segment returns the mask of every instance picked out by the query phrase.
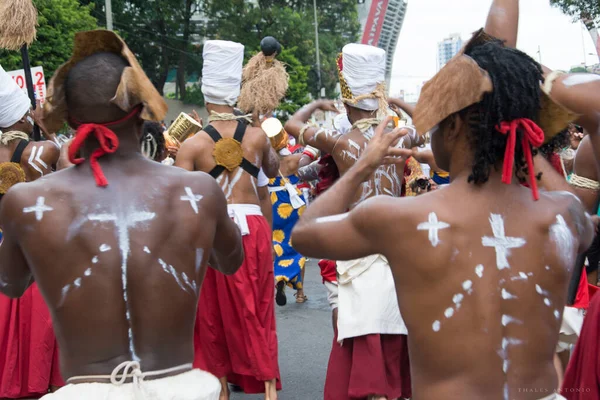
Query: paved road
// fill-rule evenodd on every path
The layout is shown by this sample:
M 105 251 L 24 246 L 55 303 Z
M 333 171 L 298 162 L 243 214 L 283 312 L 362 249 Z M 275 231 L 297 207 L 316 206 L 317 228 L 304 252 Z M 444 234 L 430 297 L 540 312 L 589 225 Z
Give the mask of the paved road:
M 322 283 L 319 269 L 315 262 L 311 261 L 306 265 L 305 286 L 305 292 L 309 299 L 307 303 L 297 305 L 293 296 L 294 291 L 285 288 L 289 303 L 283 307 L 276 306 L 277 328 L 279 343 L 279 363 L 282 377 L 283 389 L 279 394 L 279 400 L 323 400 L 323 388 L 328 359 L 331 348 L 333 336 L 331 321 L 331 312 L 327 301 L 325 288 Z M 256 400 L 264 398 L 264 396 L 233 393 L 232 400 Z

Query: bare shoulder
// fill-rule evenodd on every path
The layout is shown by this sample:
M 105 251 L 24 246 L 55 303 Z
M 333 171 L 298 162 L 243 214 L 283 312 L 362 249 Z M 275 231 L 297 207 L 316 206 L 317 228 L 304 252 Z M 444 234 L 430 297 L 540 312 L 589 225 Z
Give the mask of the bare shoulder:
M 419 213 L 423 206 L 421 200 L 426 196 L 422 196 L 418 201 L 416 197 L 409 197 L 397 198 L 389 196 L 375 196 L 359 204 L 353 211 L 356 217 L 356 222 L 362 226 L 366 231 L 372 232 L 376 235 L 381 235 L 385 237 L 391 234 L 400 234 L 410 227 L 417 223 L 419 219 Z
M 35 205 L 38 198 L 42 192 L 39 183 L 35 182 L 31 182 L 29 183 L 19 183 L 11 187 L 3 197 L 0 203 L 0 223 L 5 230 L 7 226 L 12 221 L 17 221 L 22 214 L 24 208 Z
M 176 167 L 168 166 L 157 164 L 156 166 L 162 170 L 162 173 L 169 183 L 169 192 L 173 196 L 181 200 L 190 201 L 195 201 L 199 203 L 201 199 L 203 203 L 212 204 L 216 201 L 224 201 L 223 197 L 223 193 L 213 177 L 206 173 L 198 171 L 192 172 Z
M 545 192 L 542 196 L 541 201 L 545 201 L 542 205 L 544 210 L 548 210 L 545 216 L 548 220 L 549 225 L 563 221 L 575 228 L 578 234 L 582 234 L 584 229 L 584 220 L 587 218 L 584 206 L 580 199 L 575 195 L 566 191 Z

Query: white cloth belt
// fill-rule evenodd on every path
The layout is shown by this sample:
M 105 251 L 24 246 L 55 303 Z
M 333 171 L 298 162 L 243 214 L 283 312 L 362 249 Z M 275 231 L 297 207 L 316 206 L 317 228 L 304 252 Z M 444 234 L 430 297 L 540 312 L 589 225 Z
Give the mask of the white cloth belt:
M 363 336 L 371 334 L 409 334 L 400 313 L 394 279 L 387 259 L 381 255 L 373 255 L 361 259 L 345 262 L 337 261 L 338 281 L 338 341 L 348 338 Z
M 146 377 L 165 375 L 180 371 L 191 370 L 194 366 L 190 363 L 158 371 L 144 372 L 141 371 L 140 363 L 137 361 L 126 361 L 117 366 L 113 371 L 110 376 L 83 376 L 73 377 L 67 380 L 67 383 L 77 383 L 78 380 L 109 379 L 112 385 L 119 386 L 124 385 L 127 379 L 132 378 L 134 396 L 136 400 L 144 400 L 146 397 L 143 392 L 141 385 Z
M 285 186 L 271 187 L 270 185 L 268 189 L 270 193 L 283 191 L 287 191 L 289 195 L 291 204 L 294 209 L 298 209 L 306 205 L 306 203 L 298 192 L 297 186 L 290 183 L 286 181 Z
M 237 224 L 241 231 L 242 236 L 248 235 L 250 232 L 247 220 L 247 216 L 253 215 L 257 216 L 261 216 L 263 215 L 259 206 L 251 204 L 228 204 L 228 213 L 230 218 Z
M 68 384 L 57 391 L 43 396 L 43 400 L 138 400 L 163 399 L 192 400 L 219 400 L 221 385 L 218 379 L 210 373 L 196 369 L 192 369 L 191 363 L 161 371 L 156 371 L 145 373 L 140 371 L 139 362 L 125 362 L 117 367 L 110 376 L 88 376 L 76 377 L 69 379 Z M 91 380 L 100 378 L 106 382 L 87 382 L 73 383 L 72 380 Z M 175 373 L 162 378 L 156 375 Z M 154 375 L 155 379 L 143 379 Z M 130 383 L 122 383 L 125 379 L 129 379 Z

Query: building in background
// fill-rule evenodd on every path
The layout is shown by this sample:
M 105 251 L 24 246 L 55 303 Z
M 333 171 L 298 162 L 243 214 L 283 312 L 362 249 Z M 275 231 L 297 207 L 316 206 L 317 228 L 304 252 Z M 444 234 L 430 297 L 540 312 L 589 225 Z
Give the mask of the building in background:
M 392 66 L 395 52 L 407 9 L 407 0 L 358 0 L 358 12 L 363 34 L 362 35 L 361 43 L 376 46 L 383 49 L 387 52 L 386 75 L 386 82 L 389 88 L 391 78 Z
M 438 43 L 438 50 L 437 61 L 438 71 L 444 67 L 458 52 L 462 48 L 463 42 L 459 34 L 453 34 L 449 36 L 449 37 Z

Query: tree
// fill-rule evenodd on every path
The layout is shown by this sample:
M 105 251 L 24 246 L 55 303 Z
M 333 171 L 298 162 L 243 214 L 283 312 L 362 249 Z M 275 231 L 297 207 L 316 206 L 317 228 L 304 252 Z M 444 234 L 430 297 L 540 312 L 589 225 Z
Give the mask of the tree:
M 245 45 L 247 53 L 258 48 L 261 39 L 268 35 L 276 37 L 285 48 L 296 50 L 290 52 L 303 66 L 311 66 L 308 76 L 308 88 L 314 97 L 318 97 L 320 91 L 317 82 L 314 25 L 313 2 L 308 0 L 260 0 L 253 2 L 238 0 L 205 0 L 204 12 L 208 20 L 206 35 L 211 38 L 236 41 Z M 321 68 L 322 82 L 328 96 L 333 98 L 338 80 L 336 61 L 337 56 L 345 44 L 356 41 L 360 25 L 357 17 L 356 0 L 319 0 L 318 5 Z
M 200 5 L 199 0 L 112 0 L 114 29 L 123 37 L 140 62 L 146 73 L 157 89 L 162 94 L 170 68 L 178 67 L 177 79 L 181 98 L 185 98 L 185 92 L 186 72 L 193 71 L 197 72 L 201 71 L 202 65 L 201 57 L 194 53 L 195 49 L 191 46 L 190 41 L 191 36 L 196 33 L 197 26 L 191 23 L 191 17 L 196 11 Z M 83 4 L 97 4 L 93 11 L 101 25 L 105 26 L 105 13 L 103 9 L 104 1 L 100 0 L 79 0 Z
M 596 19 L 600 18 L 600 0 L 551 0 L 550 3 L 560 8 L 567 14 L 575 17 L 578 19 Z
M 303 65 L 294 54 L 297 50 L 296 46 L 288 49 L 284 49 L 278 57 L 279 60 L 286 64 L 287 70 L 290 77 L 289 87 L 285 98 L 280 107 L 280 110 L 290 115 L 296 112 L 302 106 L 309 102 L 308 89 L 308 73 L 311 67 Z
M 30 59 L 32 66 L 43 66 L 47 79 L 54 74 L 55 70 L 69 58 L 72 52 L 74 34 L 79 31 L 98 28 L 96 20 L 90 13 L 92 6 L 80 5 L 77 0 L 33 0 L 38 10 L 38 20 L 37 39 L 29 48 Z M 0 62 L 5 70 L 22 69 L 22 63 L 20 52 L 2 50 L 0 54 Z

